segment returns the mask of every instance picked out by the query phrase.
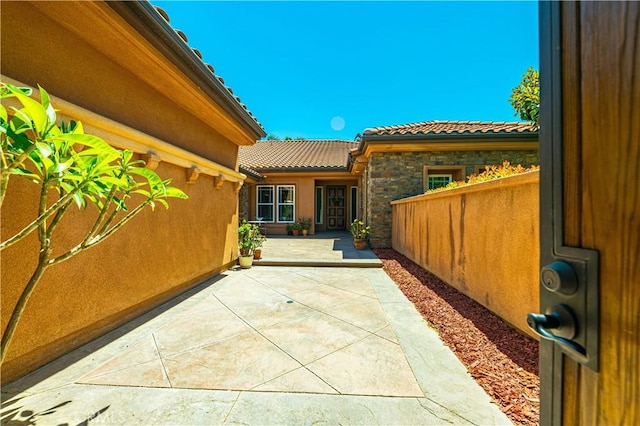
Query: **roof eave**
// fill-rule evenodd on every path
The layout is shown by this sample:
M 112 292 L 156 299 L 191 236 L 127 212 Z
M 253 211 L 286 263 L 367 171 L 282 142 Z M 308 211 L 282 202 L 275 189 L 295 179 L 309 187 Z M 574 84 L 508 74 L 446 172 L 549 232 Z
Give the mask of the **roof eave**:
M 265 177 L 258 172 L 252 169 L 249 169 L 245 167 L 241 166 L 239 166 L 239 171 L 252 178 L 256 180 L 261 180 Z
M 192 81 L 205 83 L 200 87 L 205 93 L 240 123 L 256 140 L 267 135 L 262 127 L 238 102 L 235 98 L 207 67 L 204 63 L 186 44 L 174 30 L 156 11 L 153 5 L 146 1 L 115 1 L 106 3 L 128 22 L 131 26 L 142 34 L 160 51 L 168 57 L 178 59 L 173 61 Z
M 348 168 L 345 166 L 341 166 L 339 167 L 289 167 L 257 168 L 253 168 L 262 174 L 275 173 L 284 173 L 291 172 L 289 173 L 312 172 L 347 172 Z
M 399 142 L 408 141 L 414 142 L 422 140 L 426 142 L 451 140 L 454 141 L 459 141 L 485 139 L 524 140 L 530 141 L 538 139 L 538 132 L 515 132 L 474 132 L 454 133 L 400 134 L 376 134 L 362 135 L 361 142 L 358 147 L 358 151 L 362 151 L 363 143 L 369 142 L 384 141 L 384 142 L 395 141 Z

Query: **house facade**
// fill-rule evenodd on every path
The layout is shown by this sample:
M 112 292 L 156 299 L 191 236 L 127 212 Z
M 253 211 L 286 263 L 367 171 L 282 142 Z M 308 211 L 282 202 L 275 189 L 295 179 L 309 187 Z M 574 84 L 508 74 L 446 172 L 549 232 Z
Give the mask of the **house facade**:
M 350 153 L 349 168 L 353 175 L 358 175 L 361 195 L 361 218 L 371 226 L 370 244 L 374 247 L 391 247 L 391 201 L 423 193 L 427 190 L 443 186 L 452 181 L 464 180 L 466 176 L 483 170 L 485 166 L 501 164 L 505 161 L 526 166 L 538 164 L 538 136 L 534 128 L 528 123 L 483 122 L 477 121 L 429 121 L 402 125 L 368 128 L 359 137 L 358 148 Z
M 310 233 L 335 230 L 346 230 L 352 220 L 359 216 L 358 180 L 348 169 L 349 152 L 357 147 L 357 143 L 343 140 L 287 140 L 285 141 L 260 141 L 252 146 L 241 147 L 239 151 L 239 160 L 242 170 L 249 177 L 240 192 L 240 217 L 252 221 L 258 221 L 265 226 L 267 234 L 287 234 L 287 226 L 301 219 L 311 220 Z
M 482 171 L 486 165 L 500 165 L 505 161 L 527 167 L 538 163 L 538 136 L 531 124 L 515 122 L 445 121 L 432 121 L 401 125 L 370 128 L 357 137 L 355 142 L 316 140 L 261 141 L 252 146 L 241 147 L 239 152 L 241 169 L 249 177 L 240 194 L 240 217 L 249 220 L 264 222 L 268 233 L 285 235 L 287 226 L 300 218 L 313 218 L 311 233 L 329 230 L 345 230 L 355 218 L 364 220 L 372 229 L 369 243 L 374 247 L 389 247 L 391 243 L 391 201 L 419 194 Z

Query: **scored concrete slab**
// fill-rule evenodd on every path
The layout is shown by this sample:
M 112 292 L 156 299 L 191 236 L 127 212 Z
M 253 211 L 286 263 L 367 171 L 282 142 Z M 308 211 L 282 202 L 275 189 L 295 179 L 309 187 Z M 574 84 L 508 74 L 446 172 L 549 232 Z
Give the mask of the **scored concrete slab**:
M 327 268 L 256 267 L 248 270 L 228 272 L 173 302 L 158 309 L 15 382 L 3 387 L 2 418 L 22 421 L 26 418 L 41 415 L 41 422 L 49 424 L 78 423 L 91 419 L 91 423 L 128 424 L 136 423 L 155 424 L 296 424 L 300 423 L 407 424 L 509 424 L 508 419 L 493 404 L 464 368 L 381 269 L 339 268 L 326 275 Z M 389 325 L 376 329 L 332 310 L 342 303 L 305 306 L 295 300 L 296 291 L 273 289 L 275 272 L 283 281 L 310 278 L 316 285 L 349 292 L 348 286 L 332 287 L 331 282 L 369 282 Z M 208 338 L 185 336 L 185 350 L 172 352 L 167 339 L 161 346 L 154 338 L 163 334 L 180 339 L 180 331 L 167 332 L 181 319 L 197 313 L 210 313 L 198 317 L 198 322 L 212 321 L 212 329 L 220 329 L 231 317 L 219 314 L 221 306 L 233 314 L 243 298 L 252 308 L 233 317 L 246 325 L 249 331 L 209 342 Z M 308 338 L 307 348 L 299 354 L 282 325 L 297 320 L 307 327 L 303 319 L 313 317 L 319 320 L 317 330 L 309 329 L 311 335 L 326 336 L 324 328 L 332 330 L 333 346 L 323 352 L 314 348 L 322 339 Z M 265 311 L 275 307 L 274 316 L 303 306 L 300 317 L 285 317 L 273 324 L 251 320 L 253 313 L 265 316 Z M 138 344 L 144 345 L 141 358 L 130 363 L 116 359 Z M 355 308 L 347 302 L 367 296 L 352 291 L 355 297 L 342 302 L 346 311 Z M 193 333 L 206 334 L 206 328 L 199 324 Z M 118 374 L 121 380 L 128 371 L 127 383 L 118 384 Z M 173 388 L 164 388 L 163 373 Z M 183 324 L 178 328 L 188 334 L 189 327 Z M 264 300 L 262 311 L 257 301 L 253 297 Z M 372 315 L 365 308 L 362 315 Z M 269 339 L 268 330 L 277 341 Z

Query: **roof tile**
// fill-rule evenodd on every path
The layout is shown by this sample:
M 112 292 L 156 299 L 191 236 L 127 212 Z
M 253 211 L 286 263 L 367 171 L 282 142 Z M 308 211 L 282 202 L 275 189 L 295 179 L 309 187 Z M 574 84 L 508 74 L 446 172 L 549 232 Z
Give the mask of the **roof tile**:
M 254 146 L 239 146 L 239 162 L 242 167 L 260 171 L 272 169 L 295 169 L 306 168 L 315 169 L 319 168 L 326 169 L 346 169 L 349 151 L 357 147 L 357 142 L 340 140 L 288 140 L 284 141 L 278 140 L 258 141 Z
M 420 122 L 407 124 L 388 126 L 383 126 L 365 129 L 364 136 L 383 135 L 424 135 L 447 134 L 463 134 L 486 133 L 534 133 L 536 130 L 534 124 L 523 122 L 505 122 L 483 121 L 447 121 L 433 120 L 435 121 Z

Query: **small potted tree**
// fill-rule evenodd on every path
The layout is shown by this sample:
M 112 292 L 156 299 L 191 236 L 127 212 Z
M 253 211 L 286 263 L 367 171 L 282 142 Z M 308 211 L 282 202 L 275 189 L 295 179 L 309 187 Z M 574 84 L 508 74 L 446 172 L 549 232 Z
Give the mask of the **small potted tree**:
M 253 257 L 256 246 L 256 236 L 261 234 L 260 233 L 257 225 L 249 223 L 244 219 L 238 229 L 238 239 L 239 259 L 239 263 L 242 268 L 250 268 L 253 263 Z
M 299 221 L 301 227 L 302 235 L 304 236 L 308 235 L 310 229 L 311 223 L 311 219 L 309 218 L 300 218 Z
M 354 240 L 354 247 L 360 250 L 365 249 L 367 245 L 367 238 L 370 233 L 370 226 L 366 226 L 364 222 L 360 220 L 356 219 L 351 223 L 350 232 Z
M 263 243 L 266 239 L 266 237 L 258 230 L 257 234 L 254 237 L 254 241 L 255 245 L 253 255 L 253 259 L 256 260 L 260 260 L 261 258 L 262 247 Z
M 292 224 L 291 223 L 293 236 L 298 236 L 302 227 L 302 225 L 298 222 L 296 222 Z

